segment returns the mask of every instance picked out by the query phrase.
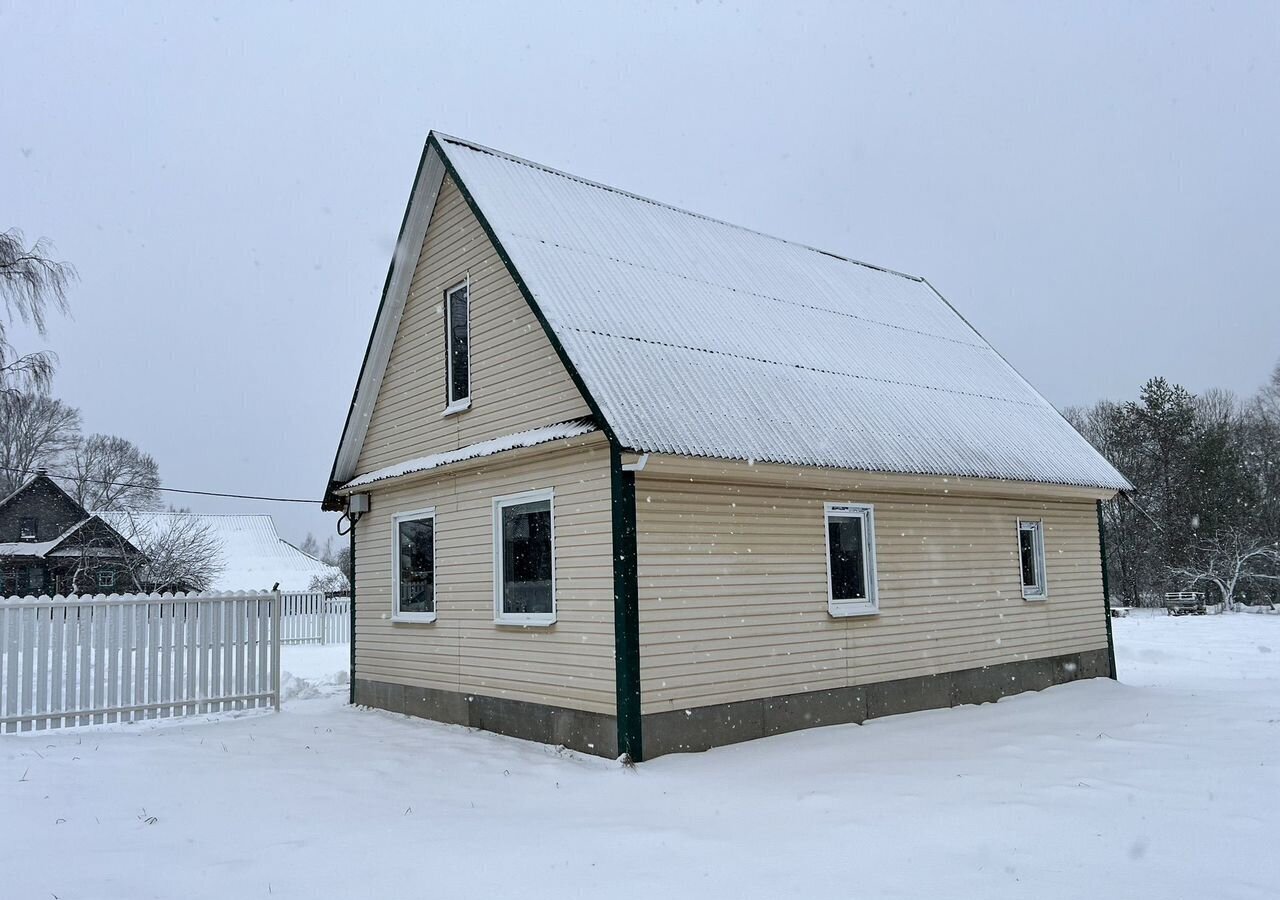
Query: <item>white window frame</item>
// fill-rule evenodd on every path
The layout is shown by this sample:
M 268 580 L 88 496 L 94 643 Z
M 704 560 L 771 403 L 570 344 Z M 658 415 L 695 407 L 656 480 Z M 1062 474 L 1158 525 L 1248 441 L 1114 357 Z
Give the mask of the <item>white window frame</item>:
M 493 498 L 493 563 L 494 623 L 502 625 L 537 626 L 549 626 L 556 622 L 558 608 L 556 593 L 556 548 L 555 535 L 554 488 L 546 488 Z M 503 613 L 503 587 L 502 510 L 509 506 L 519 505 L 541 500 L 548 501 L 550 516 L 551 559 L 551 593 L 552 607 L 550 613 Z
M 444 292 L 446 346 L 446 406 L 441 416 L 447 416 L 469 409 L 471 405 L 472 371 L 471 361 L 472 357 L 471 308 L 471 298 L 468 272 L 465 277 Z M 460 289 L 464 289 L 466 293 L 467 328 L 467 352 L 468 392 L 466 397 L 452 398 L 453 381 L 452 326 L 452 309 L 451 296 Z
M 831 616 L 838 617 L 864 616 L 878 614 L 878 589 L 875 547 L 874 509 L 871 503 L 825 503 L 823 529 L 828 595 L 828 609 Z M 835 599 L 833 595 L 833 582 L 831 566 L 830 521 L 834 518 L 859 518 L 862 522 L 863 555 L 864 563 L 864 580 L 867 595 L 866 599 Z
M 1018 580 L 1024 600 L 1039 601 L 1048 598 L 1047 573 L 1045 562 L 1044 523 L 1042 519 L 1027 519 L 1019 518 L 1018 523 L 1017 548 Z M 1038 585 L 1030 586 L 1023 584 L 1021 534 L 1024 530 L 1033 533 L 1032 545 L 1039 581 Z
M 97 586 L 101 588 L 108 587 L 113 589 L 116 585 L 117 578 L 114 570 L 101 570 L 97 572 Z
M 437 620 L 438 600 L 436 589 L 438 534 L 435 507 L 397 513 L 393 518 L 392 549 L 392 611 L 391 620 L 399 622 L 422 623 L 432 623 Z M 422 521 L 430 519 L 432 523 L 433 545 L 432 565 L 433 605 L 432 612 L 401 612 L 400 607 L 400 549 L 399 530 L 401 522 L 410 521 Z

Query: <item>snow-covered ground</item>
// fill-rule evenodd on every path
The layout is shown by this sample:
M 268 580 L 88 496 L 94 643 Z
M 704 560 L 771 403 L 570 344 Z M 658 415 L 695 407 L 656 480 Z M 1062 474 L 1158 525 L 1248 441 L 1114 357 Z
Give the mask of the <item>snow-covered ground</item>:
M 7 898 L 293 898 L 612 897 L 1273 898 L 1280 894 L 1280 856 L 1275 850 L 1280 804 L 1280 615 L 1131 619 L 1115 621 L 1123 684 L 1096 679 L 983 706 L 929 712 L 792 734 L 705 753 L 661 758 L 632 770 L 547 747 L 344 705 L 346 648 L 290 648 L 284 652 L 292 696 L 280 714 L 0 737 L 0 896 Z

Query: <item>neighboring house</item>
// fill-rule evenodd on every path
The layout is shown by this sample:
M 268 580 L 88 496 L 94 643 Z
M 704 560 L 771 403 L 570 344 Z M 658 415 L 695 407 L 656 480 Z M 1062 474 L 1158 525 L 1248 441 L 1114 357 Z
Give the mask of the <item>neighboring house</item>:
M 315 578 L 331 579 L 337 572 L 336 568 L 313 557 L 280 538 L 270 514 L 212 514 L 161 512 L 142 513 L 103 513 L 122 533 L 136 535 L 142 543 L 158 535 L 191 533 L 184 523 L 192 523 L 216 545 L 220 570 L 206 589 L 214 591 L 271 590 L 277 583 L 282 591 L 307 591 Z
M 136 590 L 134 575 L 142 558 L 138 549 L 98 515 L 89 513 L 41 469 L 0 502 L 0 597 L 36 595 L 119 593 Z
M 925 281 L 712 220 L 434 132 L 427 140 L 326 495 L 326 507 L 349 512 L 356 579 L 354 702 L 632 759 L 905 711 L 983 701 L 1078 678 L 1113 675 L 1097 504 L 1130 485 Z

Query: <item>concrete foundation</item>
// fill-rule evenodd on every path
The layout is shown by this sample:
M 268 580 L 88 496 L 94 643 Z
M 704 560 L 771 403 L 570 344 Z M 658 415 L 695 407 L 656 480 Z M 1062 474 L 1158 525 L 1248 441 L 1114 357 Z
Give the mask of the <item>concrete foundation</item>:
M 669 753 L 699 751 L 751 739 L 825 725 L 859 723 L 872 718 L 936 708 L 991 702 L 1008 695 L 1044 688 L 1082 678 L 1105 677 L 1110 672 L 1106 648 L 1094 651 L 856 686 L 649 714 L 643 717 L 643 733 L 646 759 Z
M 863 722 L 867 719 L 928 709 L 996 701 L 1000 697 L 1084 678 L 1104 677 L 1109 674 L 1108 650 L 1104 649 L 905 679 L 650 714 L 642 716 L 645 759 L 670 753 L 700 751 L 732 743 L 819 726 Z M 355 690 L 356 703 L 433 720 L 462 725 L 611 758 L 618 754 L 615 716 L 507 699 L 356 679 Z
M 613 716 L 504 698 L 454 692 L 367 680 L 356 678 L 355 685 L 355 703 L 423 718 L 480 729 L 542 743 L 562 746 L 582 752 L 609 758 L 617 757 L 617 737 L 616 720 Z

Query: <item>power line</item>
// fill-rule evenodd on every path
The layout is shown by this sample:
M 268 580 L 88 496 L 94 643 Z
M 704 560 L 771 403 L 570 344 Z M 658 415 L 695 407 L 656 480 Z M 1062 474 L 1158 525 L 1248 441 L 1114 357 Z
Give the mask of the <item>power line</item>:
M 85 478 L 45 472 L 48 477 L 70 481 L 84 481 L 108 486 L 160 491 L 179 494 L 272 502 L 318 504 L 323 501 L 313 499 L 291 498 L 184 489 L 112 481 L 85 477 Z M 26 476 L 38 474 L 34 472 L 0 465 L 0 470 Z

